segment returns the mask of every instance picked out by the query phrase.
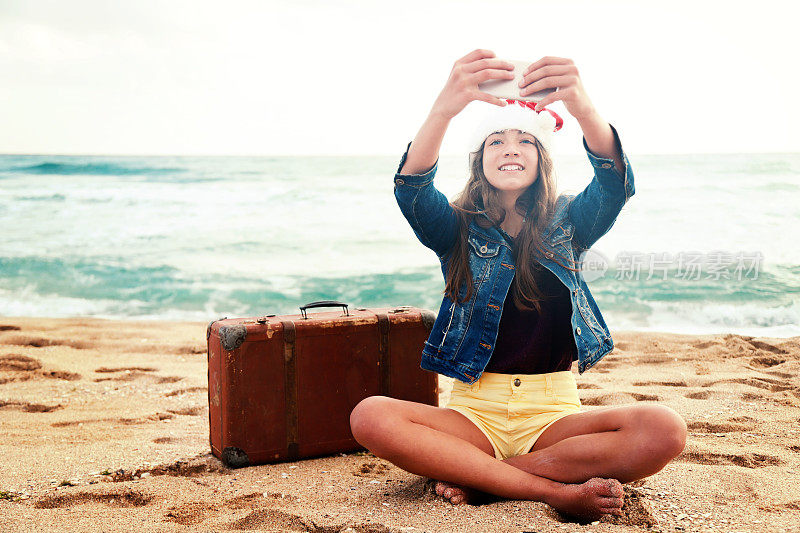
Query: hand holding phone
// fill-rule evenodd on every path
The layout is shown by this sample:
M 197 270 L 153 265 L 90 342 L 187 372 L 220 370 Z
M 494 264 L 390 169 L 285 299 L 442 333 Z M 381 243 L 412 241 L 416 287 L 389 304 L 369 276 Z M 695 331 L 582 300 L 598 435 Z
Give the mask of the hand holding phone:
M 514 79 L 494 79 L 479 83 L 478 88 L 482 91 L 500 98 L 524 101 L 538 102 L 558 89 L 553 88 L 549 88 L 524 96 L 520 95 L 520 87 L 519 85 L 522 81 L 524 72 L 530 63 L 522 61 L 507 61 L 514 65 Z

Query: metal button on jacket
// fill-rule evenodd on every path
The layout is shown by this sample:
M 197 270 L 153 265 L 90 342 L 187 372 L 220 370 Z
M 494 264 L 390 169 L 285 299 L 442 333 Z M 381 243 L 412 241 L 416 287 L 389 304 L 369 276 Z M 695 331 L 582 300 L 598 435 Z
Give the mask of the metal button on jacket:
M 611 168 L 612 165 L 608 163 L 604 163 L 603 165 L 602 163 L 602 168 Z
M 577 334 L 580 335 L 581 333 L 581 329 L 582 328 L 578 327 L 576 329 Z
M 404 180 L 400 179 L 397 179 L 396 182 L 397 184 L 402 185 L 404 184 Z
M 518 378 L 514 380 L 514 385 L 516 386 L 520 386 L 521 382 Z
M 481 253 L 485 253 L 489 250 L 488 249 L 484 244 L 480 249 Z

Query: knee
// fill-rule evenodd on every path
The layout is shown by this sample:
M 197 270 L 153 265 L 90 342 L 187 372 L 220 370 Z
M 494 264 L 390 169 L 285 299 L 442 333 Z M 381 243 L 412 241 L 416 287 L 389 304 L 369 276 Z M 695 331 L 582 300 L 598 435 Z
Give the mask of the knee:
M 391 398 L 383 396 L 371 396 L 364 399 L 357 404 L 351 412 L 350 417 L 350 426 L 353 436 L 359 444 L 371 450 L 381 434 L 387 433 L 385 427 L 387 415 L 390 411 Z
M 686 422 L 676 411 L 669 407 L 661 405 L 648 405 L 643 407 L 638 426 L 642 441 L 647 449 L 652 455 L 661 457 L 667 462 L 681 453 L 684 449 L 688 432 Z

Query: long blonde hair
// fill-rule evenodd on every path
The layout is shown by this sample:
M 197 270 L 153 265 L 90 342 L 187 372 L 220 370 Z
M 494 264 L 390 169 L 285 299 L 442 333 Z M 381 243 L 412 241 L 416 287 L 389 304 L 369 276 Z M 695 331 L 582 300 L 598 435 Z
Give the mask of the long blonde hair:
M 555 211 L 557 195 L 553 162 L 548 153 L 539 140 L 534 139 L 539 154 L 537 180 L 518 197 L 515 206 L 516 212 L 525 217 L 522 228 L 515 239 L 513 247 L 515 274 L 509 291 L 517 308 L 541 312 L 540 301 L 544 296 L 537 283 L 535 272 L 538 266 L 537 257 L 543 257 L 546 250 L 543 244 L 543 234 Z M 469 178 L 464 188 L 450 205 L 455 209 L 459 224 L 459 235 L 448 255 L 448 266 L 444 293 L 454 302 L 468 301 L 472 296 L 473 284 L 469 259 L 468 229 L 473 218 L 480 227 L 488 228 L 493 225 L 499 228 L 507 214 L 502 206 L 498 190 L 489 183 L 483 170 L 484 143 L 478 150 L 470 154 L 470 171 Z M 459 287 L 467 283 L 467 291 L 462 301 L 458 299 Z M 562 267 L 575 271 L 579 270 L 558 262 Z M 559 254 L 562 258 L 575 265 L 576 262 Z

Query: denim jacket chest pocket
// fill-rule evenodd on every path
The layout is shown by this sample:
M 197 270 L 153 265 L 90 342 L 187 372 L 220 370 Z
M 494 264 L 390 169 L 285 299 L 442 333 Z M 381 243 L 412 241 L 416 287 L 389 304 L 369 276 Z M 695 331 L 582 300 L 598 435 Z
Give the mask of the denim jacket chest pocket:
M 500 251 L 500 244 L 472 235 L 468 235 L 470 268 L 473 276 L 473 282 L 477 285 L 473 288 L 477 290 L 480 284 L 491 276 Z
M 557 225 L 552 231 L 547 239 L 547 243 L 552 251 L 544 253 L 548 259 L 553 259 L 555 255 L 574 260 L 575 256 L 573 245 L 574 226 L 569 222 L 565 220 Z

